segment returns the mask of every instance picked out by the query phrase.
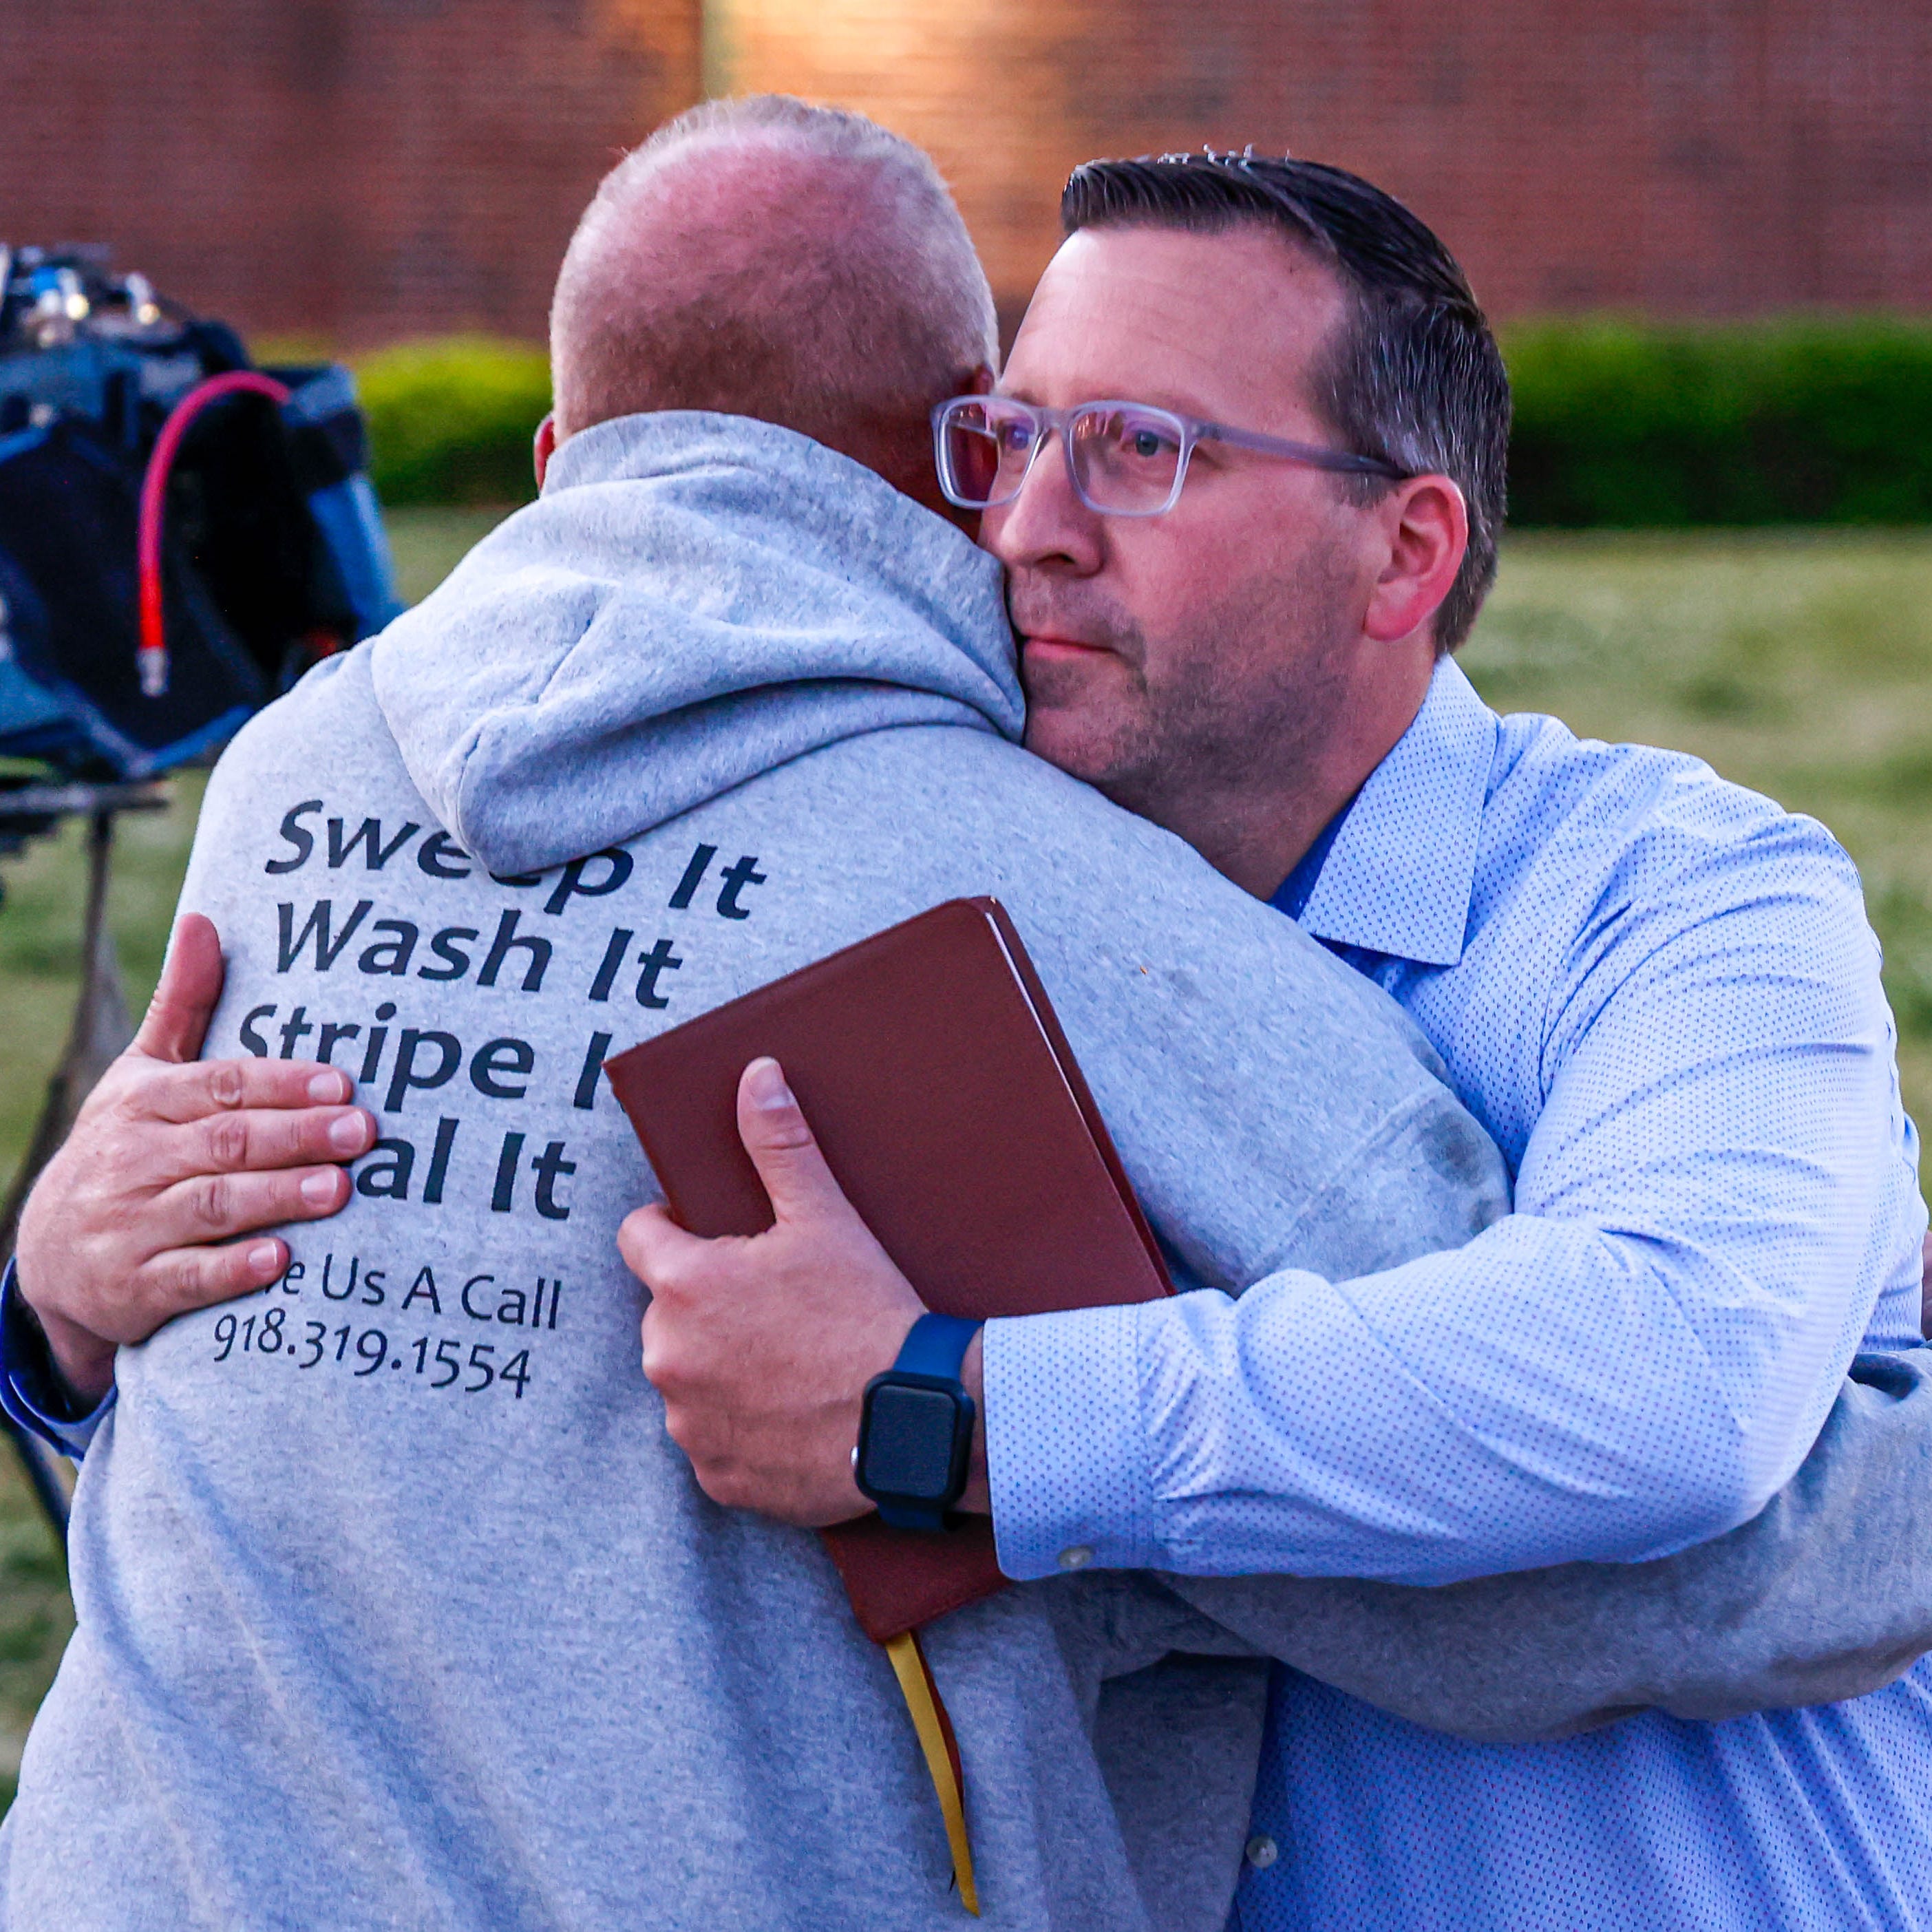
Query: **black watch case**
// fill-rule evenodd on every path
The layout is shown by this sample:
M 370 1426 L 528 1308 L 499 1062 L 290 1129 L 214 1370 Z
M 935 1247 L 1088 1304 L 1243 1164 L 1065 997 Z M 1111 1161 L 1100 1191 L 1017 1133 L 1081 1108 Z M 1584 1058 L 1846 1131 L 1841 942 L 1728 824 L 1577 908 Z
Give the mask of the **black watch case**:
M 864 1391 L 855 1466 L 857 1487 L 874 1502 L 922 1510 L 945 1511 L 956 1503 L 965 1487 L 976 1417 L 976 1406 L 958 1380 L 891 1369 L 872 1378 Z

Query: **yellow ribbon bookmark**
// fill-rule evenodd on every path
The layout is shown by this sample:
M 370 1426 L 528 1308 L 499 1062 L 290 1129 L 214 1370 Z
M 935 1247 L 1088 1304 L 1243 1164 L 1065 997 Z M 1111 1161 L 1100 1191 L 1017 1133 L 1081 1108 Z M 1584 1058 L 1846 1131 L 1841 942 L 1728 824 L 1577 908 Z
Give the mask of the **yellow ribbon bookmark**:
M 976 1918 L 980 1915 L 974 1868 L 966 1826 L 961 1768 L 944 1708 L 915 1632 L 908 1631 L 884 1643 L 914 1723 L 942 1813 L 962 1905 Z

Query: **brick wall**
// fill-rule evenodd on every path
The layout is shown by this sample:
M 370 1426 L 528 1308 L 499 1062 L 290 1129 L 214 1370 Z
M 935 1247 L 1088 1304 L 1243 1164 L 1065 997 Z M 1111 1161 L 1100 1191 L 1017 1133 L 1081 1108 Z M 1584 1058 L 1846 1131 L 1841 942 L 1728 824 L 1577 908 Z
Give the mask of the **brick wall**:
M 862 108 L 929 147 L 953 181 L 1002 296 L 1024 295 L 1054 244 L 1056 189 L 1072 164 L 1089 156 L 1250 142 L 1351 166 L 1407 200 L 1456 249 L 1496 314 L 1611 306 L 1668 313 L 1745 314 L 1820 304 L 1932 308 L 1932 5 L 1919 0 L 1511 0 L 1432 9 L 1397 0 L 958 0 L 944 6 L 886 0 L 718 0 L 729 80 L 739 88 L 779 87 Z
M 1496 313 L 1609 306 L 1724 314 L 1828 304 L 1932 309 L 1932 4 L 1921 0 L 1510 0 L 1427 10 L 1407 0 L 0 0 L 0 237 L 107 239 L 170 292 L 259 329 L 308 332 L 353 343 L 465 326 L 536 335 L 562 241 L 608 160 L 703 88 L 777 87 L 862 108 L 932 148 L 955 185 L 1008 308 L 1021 302 L 1054 244 L 1058 182 L 1088 154 L 1250 140 L 1353 166 L 1403 196 L 1446 236 Z
M 164 292 L 257 330 L 303 332 L 351 343 L 465 326 L 538 336 L 561 249 L 594 183 L 616 154 L 700 90 L 698 0 L 0 0 L 0 239 L 112 241 L 121 264 L 146 271 Z

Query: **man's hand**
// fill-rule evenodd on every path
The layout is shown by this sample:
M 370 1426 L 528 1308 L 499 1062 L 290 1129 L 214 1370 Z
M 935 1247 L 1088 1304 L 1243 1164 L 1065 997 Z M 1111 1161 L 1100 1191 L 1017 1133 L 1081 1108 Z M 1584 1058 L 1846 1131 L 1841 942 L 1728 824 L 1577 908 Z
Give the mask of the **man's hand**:
M 265 1287 L 287 1266 L 288 1249 L 279 1238 L 234 1243 L 232 1238 L 280 1223 L 323 1218 L 345 1204 L 352 1185 L 340 1166 L 374 1144 L 374 1117 L 350 1105 L 353 1085 L 346 1072 L 316 1064 L 253 1058 L 194 1064 L 221 989 L 224 972 L 218 934 L 207 918 L 190 914 L 178 922 L 160 981 L 136 1037 L 88 1097 L 66 1142 L 40 1176 L 23 1212 L 16 1251 L 20 1290 L 45 1330 L 56 1365 L 78 1400 L 91 1407 L 111 1387 L 116 1345 L 142 1342 L 175 1316 Z
M 776 1225 L 756 1238 L 703 1240 L 680 1229 L 662 1205 L 635 1210 L 620 1230 L 623 1258 L 652 1293 L 642 1325 L 644 1371 L 664 1399 L 668 1431 L 690 1458 L 700 1486 L 716 1502 L 818 1527 L 862 1514 L 872 1506 L 856 1487 L 850 1468 L 865 1384 L 891 1365 L 923 1304 L 844 1196 L 776 1061 L 761 1058 L 745 1070 L 737 1098 L 739 1132 L 770 1198 Z M 986 1508 L 982 1436 L 964 1508 Z M 962 1373 L 970 1393 L 980 1400 L 980 1345 L 976 1338 Z

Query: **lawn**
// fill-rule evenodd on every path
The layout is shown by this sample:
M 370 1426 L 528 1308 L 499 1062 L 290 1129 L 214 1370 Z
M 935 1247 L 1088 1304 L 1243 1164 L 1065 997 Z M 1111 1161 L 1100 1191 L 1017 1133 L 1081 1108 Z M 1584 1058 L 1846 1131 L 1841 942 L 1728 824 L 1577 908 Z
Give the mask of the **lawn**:
M 1462 660 L 1487 698 L 1500 709 L 1554 712 L 1586 736 L 1651 741 L 1699 754 L 1726 775 L 1826 822 L 1858 862 L 1886 956 L 1886 980 L 1899 1022 L 1904 1090 L 1915 1114 L 1932 1102 L 1932 846 L 1922 832 L 1932 802 L 1932 533 L 1821 533 L 1521 536 L 1508 544 L 1498 587 Z M 77 965 L 80 866 L 73 829 L 0 871 L 9 896 L 0 914 L 0 1178 L 18 1161 L 64 1031 Z M 14 1472 L 0 1460 L 0 1796 L 70 1624 L 58 1559 Z M 190 836 L 199 782 L 185 779 L 167 815 L 128 821 L 122 833 L 112 908 L 134 1004 L 151 990 Z M 392 518 L 404 594 L 420 597 L 491 522 L 488 513 L 412 511 Z

